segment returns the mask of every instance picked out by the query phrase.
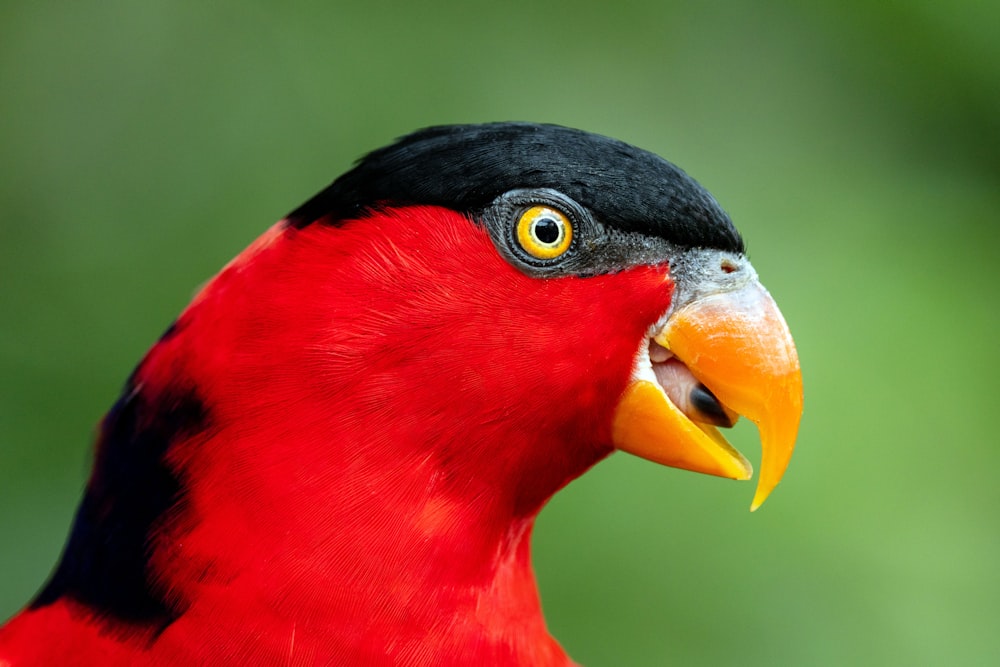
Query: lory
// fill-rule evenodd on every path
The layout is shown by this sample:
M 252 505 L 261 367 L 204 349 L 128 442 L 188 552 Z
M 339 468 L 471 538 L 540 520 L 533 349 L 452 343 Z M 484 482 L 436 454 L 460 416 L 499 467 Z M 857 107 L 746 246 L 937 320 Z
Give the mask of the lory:
M 784 320 L 747 258 L 743 239 L 714 197 L 669 161 L 620 141 L 564 127 L 522 122 L 424 128 L 364 157 L 350 170 L 273 226 L 207 283 L 139 363 L 99 427 L 92 470 L 60 562 L 36 598 L 0 630 L 0 665 L 237 665 L 552 666 L 573 664 L 545 626 L 529 554 L 534 518 L 555 492 L 618 449 L 662 464 L 735 479 L 750 479 L 752 467 L 718 432 L 742 415 L 759 425 L 763 461 L 752 508 L 758 507 L 778 483 L 791 457 L 803 404 L 798 354 Z

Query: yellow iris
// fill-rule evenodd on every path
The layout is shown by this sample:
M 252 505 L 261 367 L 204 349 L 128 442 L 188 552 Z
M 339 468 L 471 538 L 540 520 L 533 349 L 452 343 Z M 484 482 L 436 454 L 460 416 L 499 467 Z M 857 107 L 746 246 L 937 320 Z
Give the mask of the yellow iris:
M 544 260 L 557 258 L 568 250 L 572 241 L 572 225 L 566 215 L 556 209 L 546 206 L 534 206 L 525 211 L 518 220 L 517 229 L 517 239 L 523 250 L 533 257 Z

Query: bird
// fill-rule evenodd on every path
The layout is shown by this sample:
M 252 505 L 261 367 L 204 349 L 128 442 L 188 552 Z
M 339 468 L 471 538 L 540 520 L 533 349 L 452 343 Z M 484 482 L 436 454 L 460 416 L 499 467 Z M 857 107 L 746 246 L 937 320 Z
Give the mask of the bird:
M 234 665 L 559 666 L 575 664 L 547 629 L 531 564 L 531 535 L 537 514 L 559 489 L 617 450 L 664 465 L 732 479 L 750 479 L 753 466 L 719 432 L 744 416 L 759 427 L 763 459 L 751 510 L 759 507 L 780 481 L 792 456 L 802 412 L 802 375 L 790 328 L 747 257 L 744 240 L 714 196 L 680 168 L 653 153 L 602 135 L 551 124 L 498 122 L 426 127 L 375 151 L 274 225 L 210 279 L 137 364 L 96 433 L 93 465 L 60 560 L 39 593 L 0 629 L 0 666 L 67 665 Z

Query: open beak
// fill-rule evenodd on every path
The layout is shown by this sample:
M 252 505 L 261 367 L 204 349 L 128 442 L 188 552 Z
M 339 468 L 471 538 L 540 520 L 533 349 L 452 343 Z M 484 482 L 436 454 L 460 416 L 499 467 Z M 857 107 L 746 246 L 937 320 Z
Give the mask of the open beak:
M 714 293 L 696 299 L 674 312 L 640 353 L 633 379 L 623 394 L 613 418 L 612 437 L 616 448 L 665 465 L 736 479 L 748 479 L 753 475 L 750 463 L 726 441 L 714 425 L 731 426 L 737 413 L 758 424 L 762 445 L 761 473 L 750 511 L 756 510 L 779 482 L 792 456 L 802 410 L 802 384 L 798 357 L 788 328 L 772 297 L 756 279 L 737 290 Z

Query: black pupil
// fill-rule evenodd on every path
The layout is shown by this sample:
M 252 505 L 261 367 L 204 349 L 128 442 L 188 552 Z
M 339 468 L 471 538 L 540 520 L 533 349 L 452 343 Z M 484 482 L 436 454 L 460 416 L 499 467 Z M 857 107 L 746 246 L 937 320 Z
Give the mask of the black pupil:
M 535 234 L 538 241 L 544 244 L 550 245 L 554 243 L 559 239 L 560 233 L 560 227 L 558 222 L 550 218 L 542 218 L 535 223 Z

